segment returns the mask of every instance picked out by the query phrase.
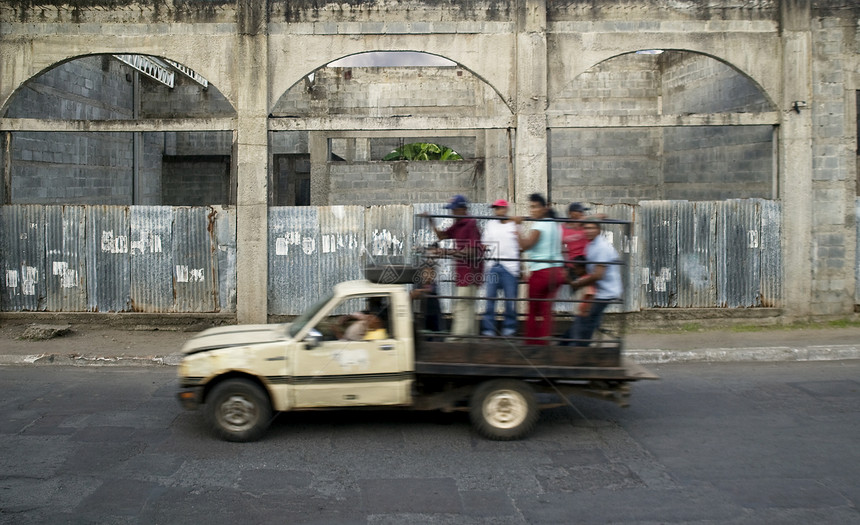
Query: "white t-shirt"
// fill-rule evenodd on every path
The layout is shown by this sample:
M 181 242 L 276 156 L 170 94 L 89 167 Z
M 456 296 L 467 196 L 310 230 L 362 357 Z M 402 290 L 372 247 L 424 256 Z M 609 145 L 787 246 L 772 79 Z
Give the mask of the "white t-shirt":
M 500 220 L 488 220 L 484 228 L 482 239 L 482 243 L 486 248 L 485 257 L 488 262 L 486 269 L 488 270 L 497 263 L 493 260 L 502 259 L 519 259 L 519 248 L 517 224 L 512 221 L 503 222 Z M 514 275 L 518 277 L 520 265 L 519 261 L 503 261 L 497 262 Z

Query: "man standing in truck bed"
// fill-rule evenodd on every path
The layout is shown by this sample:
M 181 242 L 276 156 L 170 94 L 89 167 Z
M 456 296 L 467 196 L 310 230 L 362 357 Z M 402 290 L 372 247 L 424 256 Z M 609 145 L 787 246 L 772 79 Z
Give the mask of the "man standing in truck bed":
M 587 274 L 569 282 L 575 290 L 592 284 L 596 287 L 596 293 L 588 313 L 579 324 L 573 337 L 578 340 L 575 346 L 588 346 L 595 331 L 599 326 L 606 308 L 611 302 L 620 299 L 622 292 L 622 281 L 619 267 L 617 263 L 619 259 L 618 253 L 611 244 L 601 233 L 601 224 L 592 218 L 596 222 L 587 222 L 583 225 L 588 242 L 585 253 Z
M 475 307 L 478 285 L 483 275 L 483 249 L 481 243 L 481 233 L 475 220 L 468 216 L 468 199 L 462 195 L 455 195 L 445 206 L 454 217 L 454 224 L 445 230 L 439 230 L 432 219 L 428 217 L 432 229 L 440 240 L 450 239 L 454 241 L 454 249 L 441 249 L 437 251 L 438 255 L 455 258 L 456 292 L 457 299 L 453 300 L 451 335 L 477 335 L 477 328 Z

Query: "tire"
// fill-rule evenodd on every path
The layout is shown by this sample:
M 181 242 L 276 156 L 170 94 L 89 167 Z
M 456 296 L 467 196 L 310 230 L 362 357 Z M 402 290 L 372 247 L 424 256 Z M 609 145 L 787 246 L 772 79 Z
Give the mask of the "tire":
M 270 402 L 265 392 L 257 383 L 244 379 L 231 379 L 222 382 L 215 386 L 207 398 L 205 411 L 206 417 L 210 426 L 218 436 L 227 441 L 242 442 L 254 441 L 260 438 L 271 422 L 272 416 L 272 410 Z
M 480 435 L 493 440 L 513 440 L 521 438 L 528 434 L 534 427 L 538 419 L 539 414 L 536 399 L 532 388 L 524 382 L 517 380 L 499 379 L 485 382 L 478 386 L 471 397 L 470 406 L 470 419 L 475 429 Z

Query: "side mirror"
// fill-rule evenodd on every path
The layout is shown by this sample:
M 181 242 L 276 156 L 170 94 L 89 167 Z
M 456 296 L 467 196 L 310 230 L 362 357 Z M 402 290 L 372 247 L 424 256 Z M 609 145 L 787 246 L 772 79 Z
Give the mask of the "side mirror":
M 318 347 L 321 343 L 323 339 L 323 334 L 315 329 L 311 329 L 308 333 L 303 340 L 308 350 Z

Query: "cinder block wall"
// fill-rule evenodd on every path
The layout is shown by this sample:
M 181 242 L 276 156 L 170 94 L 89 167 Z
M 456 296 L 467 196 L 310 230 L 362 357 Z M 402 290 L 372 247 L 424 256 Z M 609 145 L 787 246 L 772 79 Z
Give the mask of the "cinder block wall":
M 814 101 L 805 111 L 811 111 L 813 132 L 812 137 L 812 250 L 812 308 L 821 314 L 836 315 L 852 310 L 853 305 L 860 301 L 855 296 L 847 272 L 857 244 L 855 201 L 858 194 L 857 143 L 857 128 L 860 118 L 856 116 L 857 91 L 845 88 L 858 87 L 857 55 L 860 51 L 860 32 L 855 12 L 835 12 L 827 18 L 817 18 L 812 21 L 812 49 L 817 59 L 812 62 L 813 93 Z
M 126 73 L 132 70 L 108 55 L 83 57 L 59 65 L 41 74 L 29 82 L 15 95 L 14 104 L 10 105 L 5 116 L 12 118 L 24 118 L 98 120 L 108 119 L 117 120 L 131 119 L 133 115 L 133 83 L 126 79 Z
M 692 53 L 668 52 L 658 56 L 661 70 L 661 93 L 663 97 L 662 105 L 664 114 L 746 112 L 758 112 L 771 110 L 772 106 L 763 96 L 760 89 L 752 81 L 724 63 L 706 56 Z
M 227 117 L 235 115 L 235 110 L 215 86 L 211 85 L 205 88 L 184 75 L 176 73 L 173 88 L 157 82 L 141 82 L 141 104 L 140 113 L 142 118 L 200 118 Z
M 713 126 L 701 127 L 666 128 L 663 132 L 663 186 L 660 193 L 660 199 L 715 200 L 735 198 L 773 198 L 773 126 Z
M 225 199 L 229 194 L 229 180 L 230 164 L 229 157 L 205 156 L 190 156 L 186 157 L 170 157 L 166 158 L 162 168 L 162 187 L 161 204 L 168 205 L 199 206 L 217 204 L 228 204 Z
M 551 175 L 552 201 L 559 202 L 583 201 L 608 203 L 635 202 L 656 198 L 662 188 L 661 154 L 662 132 L 660 128 L 554 129 L 551 133 Z
M 626 54 L 599 64 L 579 76 L 567 85 L 555 100 L 551 101 L 550 110 L 567 112 L 579 115 L 655 115 L 659 113 L 659 98 L 661 94 L 661 75 L 659 55 L 648 55 Z
M 464 69 L 456 67 L 386 68 L 379 67 L 341 68 L 324 67 L 315 71 L 312 80 L 305 79 L 292 87 L 278 102 L 272 112 L 273 116 L 298 115 L 352 115 L 375 116 L 411 115 L 434 116 L 472 116 L 491 115 L 508 112 L 498 95 L 482 81 Z
M 131 133 L 70 133 L 20 132 L 13 134 L 10 201 L 15 204 L 132 204 L 132 150 L 133 138 Z
M 9 198 L 12 203 L 103 204 L 130 204 L 132 193 L 132 135 L 119 133 L 76 133 L 12 132 L 11 157 L 11 185 Z M 95 119 L 132 119 L 133 85 L 126 80 L 121 63 L 106 57 L 86 57 L 65 63 L 44 73 L 21 90 L 6 113 L 9 118 Z
M 160 170 L 163 141 L 161 133 L 142 133 L 142 153 L 139 178 L 136 188 L 133 179 L 134 133 L 119 133 L 16 132 L 11 134 L 11 188 L 9 199 L 11 203 L 70 204 L 133 204 L 135 192 L 139 204 L 159 204 L 161 188 Z M 110 56 L 90 56 L 64 63 L 33 79 L 17 95 L 6 114 L 10 117 L 85 120 L 125 120 L 133 118 L 133 84 L 126 76 L 132 70 Z
M 434 202 L 446 202 L 453 194 L 460 193 L 468 196 L 473 199 L 483 195 L 483 180 L 480 162 L 472 161 L 375 162 L 348 163 L 333 162 L 329 164 L 331 188 L 330 205 L 371 205 Z
M 550 141 L 552 199 L 557 202 L 581 200 L 609 204 L 654 199 L 716 200 L 731 198 L 774 198 L 773 128 L 769 126 L 704 126 L 700 127 L 605 128 L 552 129 Z M 668 115 L 677 114 L 769 111 L 771 106 L 754 83 L 727 65 L 706 56 L 683 52 L 667 52 L 660 55 L 623 55 L 600 64 L 576 78 L 552 104 L 552 109 L 582 115 Z

